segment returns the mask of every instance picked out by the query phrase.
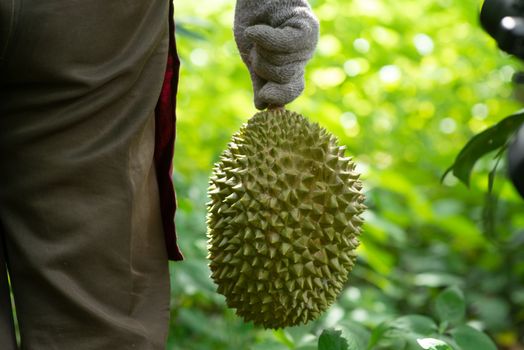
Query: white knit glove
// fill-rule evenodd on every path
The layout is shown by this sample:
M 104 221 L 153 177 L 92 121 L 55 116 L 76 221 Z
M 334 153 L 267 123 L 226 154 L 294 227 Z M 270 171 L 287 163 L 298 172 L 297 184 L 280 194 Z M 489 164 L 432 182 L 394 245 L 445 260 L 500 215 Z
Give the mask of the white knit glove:
M 318 40 L 319 30 L 319 24 L 310 7 L 307 0 L 237 0 L 236 4 L 234 30 L 235 39 L 241 56 L 249 71 L 253 85 L 255 106 L 260 109 L 283 106 L 297 98 L 304 89 L 304 71 L 306 63 L 312 57 Z

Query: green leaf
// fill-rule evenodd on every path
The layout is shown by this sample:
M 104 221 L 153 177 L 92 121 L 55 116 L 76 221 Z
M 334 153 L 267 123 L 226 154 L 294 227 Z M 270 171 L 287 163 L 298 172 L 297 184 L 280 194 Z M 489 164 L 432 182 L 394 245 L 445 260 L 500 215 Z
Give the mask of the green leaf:
M 472 137 L 469 141 L 459 153 L 454 162 L 446 171 L 442 177 L 442 181 L 450 171 L 461 181 L 467 186 L 469 186 L 470 176 L 475 163 L 484 155 L 505 145 L 512 134 L 517 130 L 518 126 L 524 122 L 524 110 L 505 118 L 495 125 Z
M 455 287 L 449 287 L 437 296 L 435 305 L 438 318 L 443 322 L 446 321 L 450 323 L 455 323 L 463 319 L 465 312 L 465 307 L 466 309 L 463 293 L 459 288 Z
M 190 38 L 190 39 L 201 40 L 201 41 L 206 40 L 206 37 L 202 35 L 201 34 L 191 30 L 182 25 L 178 24 L 177 23 L 176 32 L 177 34 L 183 36 Z
M 490 172 L 488 176 L 488 191 L 485 196 L 484 206 L 482 214 L 482 225 L 484 229 L 484 233 L 489 240 L 496 242 L 496 217 L 498 206 L 498 195 L 494 191 L 495 178 L 497 171 L 498 166 L 507 148 L 505 144 L 499 151 L 495 157 L 496 161 L 494 167 Z
M 348 344 L 346 339 L 341 336 L 342 332 L 332 329 L 327 329 L 322 332 L 319 338 L 318 346 L 318 350 L 348 350 Z
M 295 349 L 297 350 L 318 350 L 316 342 L 315 344 L 309 344 L 300 346 Z M 350 348 L 349 350 L 354 350 Z M 359 350 L 358 348 L 357 350 Z
M 463 350 L 497 350 L 496 346 L 490 338 L 485 334 L 468 325 L 463 325 L 458 327 L 451 331 L 453 338 L 457 344 Z
M 370 337 L 370 333 L 363 325 L 356 322 L 349 320 L 345 319 L 340 321 L 337 325 L 340 329 L 344 338 L 348 340 L 349 345 L 349 349 L 352 350 L 354 347 L 359 350 L 364 349 L 369 342 Z
M 431 335 L 435 333 L 437 329 L 435 322 L 431 319 L 427 317 L 419 315 L 408 315 L 398 318 L 392 322 L 395 328 L 403 331 L 412 333 L 416 334 L 420 336 L 427 336 Z
M 352 338 L 348 340 L 348 350 L 364 350 L 364 348 L 356 339 Z
M 383 337 L 388 330 L 390 329 L 391 325 L 389 322 L 383 322 L 373 329 L 370 338 L 367 348 L 368 350 L 373 348 Z
M 273 334 L 275 338 L 276 339 L 286 346 L 291 349 L 295 347 L 295 345 L 293 339 L 284 329 L 273 330 Z
M 447 343 L 441 340 L 436 339 L 432 338 L 420 338 L 422 339 L 417 339 L 417 342 L 423 349 L 428 350 L 453 350 Z
M 405 339 L 398 335 L 392 335 L 382 339 L 381 340 L 376 346 L 371 349 L 376 350 L 381 350 L 400 349 L 405 350 L 410 347 L 409 346 L 406 339 Z
M 268 341 L 256 345 L 251 348 L 251 350 L 286 350 L 290 349 L 283 344 L 282 344 L 273 340 L 268 340 Z

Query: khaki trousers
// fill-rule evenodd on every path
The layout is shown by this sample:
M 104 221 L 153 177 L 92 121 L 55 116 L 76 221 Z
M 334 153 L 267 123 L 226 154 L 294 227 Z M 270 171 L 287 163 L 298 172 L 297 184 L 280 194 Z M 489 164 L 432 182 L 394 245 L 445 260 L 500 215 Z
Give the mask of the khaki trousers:
M 155 129 L 154 111 L 163 82 L 168 48 L 168 0 L 0 0 L 0 350 L 15 350 L 6 269 L 8 269 L 19 322 L 22 350 L 73 350 L 164 349 L 169 317 L 169 283 L 168 262 L 159 205 L 159 194 L 154 165 Z

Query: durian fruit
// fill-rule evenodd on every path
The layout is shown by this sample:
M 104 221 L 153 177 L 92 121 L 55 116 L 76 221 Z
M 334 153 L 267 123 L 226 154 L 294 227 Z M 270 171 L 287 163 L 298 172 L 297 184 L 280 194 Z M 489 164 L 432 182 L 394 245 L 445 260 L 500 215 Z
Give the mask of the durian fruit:
M 212 278 L 218 286 L 218 292 L 225 296 L 228 306 L 236 309 L 238 315 L 265 328 L 281 328 L 304 323 L 316 318 L 333 303 L 346 281 L 355 260 L 362 220 L 360 216 L 364 209 L 361 183 L 353 162 L 344 156 L 344 147 L 337 146 L 337 139 L 322 128 L 296 113 L 281 109 L 257 113 L 236 134 L 214 168 L 210 181 L 208 211 L 208 248 Z

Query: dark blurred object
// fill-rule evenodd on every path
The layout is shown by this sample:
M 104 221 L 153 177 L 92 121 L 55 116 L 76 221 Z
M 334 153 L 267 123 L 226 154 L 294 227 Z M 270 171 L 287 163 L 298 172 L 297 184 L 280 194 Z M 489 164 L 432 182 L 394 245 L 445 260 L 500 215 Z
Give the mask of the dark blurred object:
M 515 185 L 520 194 L 524 197 L 524 126 L 522 126 L 516 135 L 515 139 L 510 146 L 508 151 L 509 165 L 509 173 L 510 177 Z
M 514 73 L 512 78 L 513 88 L 513 98 L 518 102 L 522 104 L 524 104 L 524 72 L 520 71 Z
M 499 47 L 504 51 L 520 58 L 524 60 L 524 1 L 520 0 L 486 0 L 483 5 L 480 16 L 481 25 L 497 42 Z
M 482 7 L 480 17 L 481 24 L 485 31 L 493 37 L 497 42 L 500 49 L 521 59 L 524 60 L 524 0 L 486 0 Z M 517 133 L 508 150 L 509 175 L 522 197 L 524 197 L 524 124 Z M 516 84 L 521 85 L 523 78 L 522 73 L 517 73 L 514 79 Z

